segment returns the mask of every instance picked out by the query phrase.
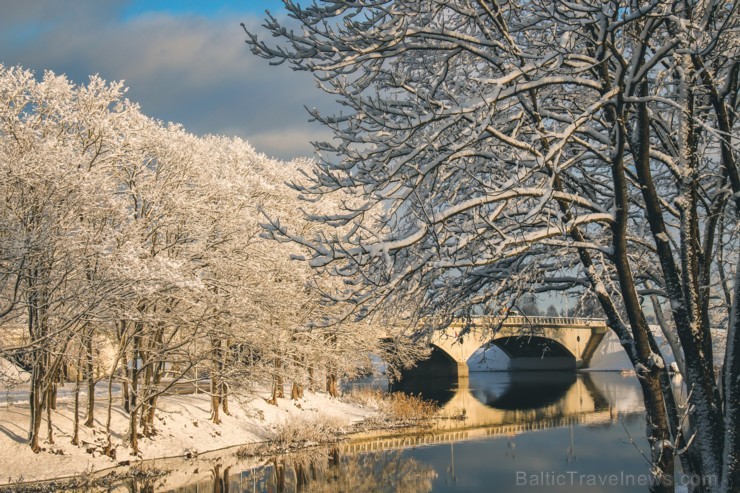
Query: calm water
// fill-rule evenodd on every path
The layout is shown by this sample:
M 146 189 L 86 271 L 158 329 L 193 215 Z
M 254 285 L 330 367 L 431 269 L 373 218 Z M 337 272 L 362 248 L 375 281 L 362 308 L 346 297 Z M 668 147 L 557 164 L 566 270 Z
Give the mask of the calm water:
M 647 443 L 642 437 L 645 426 L 639 387 L 634 377 L 626 377 L 613 373 L 592 373 L 524 372 L 520 373 L 473 373 L 467 383 L 433 380 L 405 385 L 403 390 L 422 394 L 440 403 L 442 415 L 459 419 L 441 419 L 434 429 L 418 434 L 341 444 L 335 447 L 276 457 L 250 468 L 237 464 L 228 465 L 230 459 L 212 461 L 206 471 L 188 466 L 156 484 L 121 485 L 116 491 L 239 492 L 359 492 L 372 491 L 403 492 L 514 492 L 541 491 L 625 492 L 648 491 L 644 483 L 649 477 L 647 463 L 638 449 L 647 450 Z

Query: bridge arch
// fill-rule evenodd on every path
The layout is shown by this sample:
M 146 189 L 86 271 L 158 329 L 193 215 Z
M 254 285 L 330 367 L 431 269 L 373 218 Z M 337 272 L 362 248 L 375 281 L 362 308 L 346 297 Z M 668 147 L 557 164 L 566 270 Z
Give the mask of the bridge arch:
M 496 338 L 489 343 L 503 351 L 510 359 L 509 368 L 515 370 L 556 370 L 575 369 L 577 365 L 577 357 L 571 350 L 558 340 L 541 336 L 512 336 Z
M 431 344 L 457 362 L 456 375 L 465 377 L 468 373 L 467 361 L 482 345 L 491 344 L 501 349 L 510 357 L 509 370 L 570 370 L 586 367 L 607 330 L 604 320 L 582 319 L 559 317 L 510 317 L 502 321 L 488 317 L 481 317 L 470 323 L 453 323 L 447 329 L 436 332 L 432 337 Z M 439 375 L 444 367 L 454 368 L 449 361 L 444 365 L 438 354 L 435 364 L 429 367 L 432 373 Z M 420 363 L 417 375 L 426 364 Z M 490 327 L 497 327 L 496 333 L 492 333 Z
M 455 358 L 445 349 L 433 344 L 430 357 L 418 364 L 414 368 L 403 370 L 402 375 L 402 380 L 413 379 L 411 380 L 422 379 L 429 377 L 450 377 L 455 378 L 468 376 L 469 372 L 467 365 L 461 362 Z

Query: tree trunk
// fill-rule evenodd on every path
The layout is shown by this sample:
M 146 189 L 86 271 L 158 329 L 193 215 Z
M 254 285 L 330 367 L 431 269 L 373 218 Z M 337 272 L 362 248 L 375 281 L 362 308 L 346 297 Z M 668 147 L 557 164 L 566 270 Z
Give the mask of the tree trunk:
M 139 376 L 139 360 L 141 353 L 141 337 L 140 332 L 142 329 L 141 324 L 137 323 L 134 336 L 133 335 L 132 366 L 130 372 L 130 383 L 131 387 L 130 391 L 129 406 L 130 411 L 129 418 L 129 442 L 134 455 L 138 454 L 138 420 L 139 408 L 138 404 Z
M 153 396 L 147 399 L 147 406 L 146 419 L 148 436 L 154 436 L 157 432 L 154 426 L 154 420 L 156 413 L 156 408 L 158 397 L 156 394 L 159 390 L 159 384 L 161 383 L 163 371 L 163 363 L 158 362 L 153 365 L 152 376 L 152 380 L 151 384 L 153 388 L 152 390 Z
M 664 317 L 662 308 L 656 296 L 651 296 L 651 301 L 656 318 L 663 334 L 670 347 L 679 370 L 682 376 L 686 373 L 686 366 L 682 349 L 677 335 L 673 329 L 668 326 L 667 322 Z
M 294 381 L 292 385 L 291 394 L 291 399 L 293 400 L 297 400 L 303 398 L 303 386 Z
M 273 381 L 271 397 L 267 402 L 272 405 L 277 406 L 277 397 L 281 397 L 282 391 L 282 378 L 276 375 L 273 375 Z
M 122 398 L 124 409 L 126 413 L 131 413 L 130 400 L 131 399 L 130 395 L 128 377 L 129 372 L 126 367 L 125 372 L 125 376 L 122 382 Z
M 156 435 L 157 431 L 154 427 L 154 420 L 156 413 L 156 404 L 158 398 L 155 396 L 149 398 L 147 404 L 147 410 L 145 418 L 147 434 L 146 436 L 152 436 Z
M 220 424 L 221 422 L 219 416 L 219 409 L 221 404 L 220 399 L 220 387 L 218 383 L 216 375 L 212 373 L 211 378 L 211 400 L 212 422 L 215 424 Z
M 108 378 L 108 396 L 106 422 L 105 431 L 106 429 L 106 446 L 104 450 L 106 455 L 113 458 L 115 453 L 112 445 L 111 434 L 112 409 L 113 403 L 112 387 L 114 377 L 116 373 L 122 357 L 124 361 L 125 366 L 125 345 L 122 344 L 120 347 L 112 366 Z M 125 378 L 126 373 L 124 365 L 124 372 L 122 372 Z M 128 401 L 124 399 L 124 406 Z M 124 326 L 122 322 L 122 331 Z M 123 340 L 122 336 L 119 340 Z
M 54 444 L 53 432 L 52 419 L 52 409 L 51 402 L 53 397 L 52 392 L 51 386 L 47 391 L 46 400 L 46 409 L 47 431 L 47 440 L 50 444 Z
M 48 407 L 52 410 L 57 410 L 57 397 L 58 393 L 57 391 L 58 387 L 56 381 L 54 381 L 49 385 L 48 394 L 48 401 L 47 399 Z
M 275 377 L 275 396 L 278 398 L 284 398 L 284 385 L 283 376 L 279 375 Z
M 129 418 L 129 443 L 131 447 L 133 455 L 138 455 L 139 451 L 138 446 L 138 408 L 133 407 L 131 411 Z
M 93 353 L 92 340 L 92 330 L 90 330 L 86 338 L 86 342 L 85 346 L 86 350 L 86 366 L 85 370 L 88 390 L 87 411 L 85 426 L 92 428 L 94 424 L 95 386 Z
M 740 338 L 740 268 L 738 268 L 735 275 L 734 299 L 728 328 L 726 350 L 722 375 L 724 409 L 725 433 L 721 490 L 727 492 L 740 491 L 740 429 L 740 380 Z
M 274 390 L 274 398 L 284 398 L 284 382 L 283 377 L 281 373 L 282 369 L 282 362 L 280 358 L 275 358 L 274 363 L 275 370 L 274 381 L 275 385 Z
M 113 379 L 118 362 L 117 360 L 112 369 L 108 379 L 108 398 L 106 418 L 106 424 L 105 428 L 106 432 L 106 438 L 107 444 L 105 450 L 106 455 L 111 456 L 112 449 L 111 432 L 112 410 L 113 399 L 112 390 Z
M 33 368 L 31 390 L 29 398 L 31 424 L 30 428 L 29 445 L 34 453 L 39 453 L 41 449 L 39 443 L 39 438 L 42 415 L 42 401 L 41 397 L 42 389 L 42 378 L 44 366 L 42 361 L 43 357 L 38 357 Z
M 137 327 L 135 335 L 133 337 L 132 364 L 130 372 L 130 384 L 129 407 L 131 414 L 135 414 L 138 402 L 139 372 L 139 362 L 141 355 L 141 334 L 140 336 L 141 327 Z
M 212 365 L 210 390 L 211 396 L 211 416 L 213 423 L 220 424 L 219 411 L 222 399 L 221 395 L 222 387 L 220 381 L 222 370 L 221 340 L 218 338 L 211 338 L 212 354 Z
M 327 376 L 326 390 L 329 395 L 336 398 L 339 395 L 336 375 L 333 373 L 328 373 Z
M 225 415 L 229 416 L 230 415 L 228 403 L 228 385 L 224 379 L 222 374 L 221 379 L 220 388 L 219 388 L 222 406 L 222 409 Z M 227 340 L 222 344 L 226 347 L 221 347 L 221 359 L 220 368 L 223 372 L 223 369 L 227 368 L 228 361 L 227 360 L 229 353 L 229 341 Z
M 231 415 L 229 410 L 228 399 L 228 383 L 221 381 L 221 393 L 222 409 L 225 415 L 229 416 Z
M 81 379 L 80 374 L 81 357 L 78 356 L 76 369 L 75 370 L 75 383 L 74 406 L 73 434 L 73 436 L 71 443 L 76 446 L 79 444 L 79 405 L 80 383 Z
M 624 110 L 620 102 L 613 115 L 614 131 L 614 149 L 611 164 L 616 206 L 615 221 L 612 228 L 613 259 L 619 282 L 619 289 L 622 297 L 636 347 L 638 359 L 636 369 L 643 393 L 646 411 L 647 435 L 652 451 L 651 457 L 661 482 L 653 491 L 667 493 L 673 489 L 674 462 L 670 431 L 660 380 L 660 372 L 666 370 L 655 360 L 656 356 L 650 346 L 647 322 L 642 311 L 628 257 L 627 225 L 629 220 L 628 184 L 624 167 L 624 156 L 627 132 L 622 121 L 617 118 Z
M 142 363 L 144 366 L 142 387 L 142 391 L 140 393 L 141 409 L 140 424 L 142 430 L 142 434 L 147 437 L 152 436 L 152 432 L 148 418 L 150 410 L 151 400 L 148 396 L 153 393 L 152 385 L 153 373 L 152 365 L 150 360 L 151 356 L 151 341 L 148 349 L 143 352 L 142 357 Z

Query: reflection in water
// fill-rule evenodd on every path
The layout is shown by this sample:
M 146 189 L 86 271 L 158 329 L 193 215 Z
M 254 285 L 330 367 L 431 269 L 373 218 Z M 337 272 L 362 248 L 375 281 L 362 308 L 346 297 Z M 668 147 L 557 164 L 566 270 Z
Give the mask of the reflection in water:
M 223 468 L 223 473 L 221 473 L 221 464 L 214 464 L 212 471 L 213 482 L 212 493 L 224 493 L 229 491 L 229 475 L 230 467 Z
M 388 385 L 389 391 L 394 392 L 402 392 L 409 395 L 418 395 L 433 402 L 438 406 L 442 406 L 451 400 L 459 390 L 459 384 L 456 376 L 449 376 L 443 377 L 416 378 L 406 378 L 400 381 Z
M 499 372 L 474 374 L 468 379 L 461 379 L 453 384 L 441 379 L 407 380 L 393 387 L 394 392 L 398 390 L 434 400 L 441 408 L 440 415 L 447 417 L 464 417 L 464 427 L 504 427 L 499 430 L 489 429 L 486 434 L 518 432 L 539 428 L 548 428 L 586 422 L 593 424 L 613 422 L 615 416 L 604 393 L 588 373 L 562 372 Z M 460 423 L 442 423 L 437 427 L 447 430 L 461 427 Z
M 461 416 L 465 418 L 464 426 L 468 428 L 484 428 L 487 436 L 502 434 L 519 433 L 532 430 L 566 426 L 572 423 L 585 423 L 593 425 L 614 422 L 616 416 L 603 393 L 588 374 L 531 372 L 533 373 L 477 374 L 469 380 L 460 380 L 452 398 L 441 407 L 441 414 L 448 417 Z M 454 423 L 440 423 L 439 428 L 450 429 L 459 426 Z
M 476 388 L 473 395 L 483 403 L 490 407 L 505 410 L 527 410 L 541 408 L 552 405 L 562 400 L 570 388 L 576 383 L 577 377 L 576 372 L 515 372 L 495 374 L 500 378 L 501 386 Z M 590 380 L 589 375 L 583 375 L 583 380 Z
M 232 456 L 225 456 L 210 464 L 210 473 L 201 467 L 196 481 L 191 465 L 173 473 L 166 487 L 147 485 L 121 485 L 117 491 L 229 492 L 334 492 L 399 491 L 403 492 L 456 491 L 527 491 L 516 484 L 516 474 L 521 471 L 538 472 L 576 471 L 580 474 L 622 473 L 647 474 L 647 467 L 627 438 L 624 427 L 630 428 L 633 437 L 639 437 L 644 426 L 639 386 L 634 378 L 626 379 L 617 374 L 535 372 L 529 373 L 478 373 L 458 382 L 429 379 L 421 385 L 404 382 L 403 388 L 410 393 L 419 393 L 440 403 L 442 416 L 455 416 L 462 419 L 440 419 L 433 428 L 420 433 L 391 435 L 383 433 L 360 440 L 341 443 L 331 448 L 274 457 L 260 464 L 241 464 Z M 598 491 L 590 489 L 555 488 L 554 491 Z M 608 493 L 640 490 L 610 487 Z
M 160 477 L 155 478 L 144 478 L 130 479 L 108 490 L 117 493 L 153 493 L 163 491 L 164 480 Z M 88 493 L 91 489 L 85 488 L 78 491 Z
M 459 380 L 455 377 L 410 378 L 388 385 L 391 392 L 401 392 L 412 395 L 418 395 L 439 405 L 444 406 L 455 399 L 459 399 L 459 394 L 469 389 L 471 394 L 483 404 L 494 409 L 507 410 L 533 410 L 547 407 L 562 401 L 574 385 L 578 385 L 580 391 L 588 393 L 596 409 L 606 409 L 609 404 L 606 398 L 594 383 L 590 374 L 586 373 L 579 374 L 569 371 L 557 372 L 524 371 L 514 372 L 473 373 L 469 380 Z
M 353 456 L 342 454 L 338 447 L 313 450 L 289 455 L 277 456 L 270 459 L 265 466 L 234 474 L 229 467 L 223 469 L 219 463 L 210 471 L 213 479 L 166 491 L 181 493 L 198 493 L 256 492 L 292 493 L 305 492 L 383 492 L 426 493 L 432 491 L 432 482 L 438 476 L 431 465 L 422 463 L 414 458 L 404 456 L 401 451 L 362 454 Z

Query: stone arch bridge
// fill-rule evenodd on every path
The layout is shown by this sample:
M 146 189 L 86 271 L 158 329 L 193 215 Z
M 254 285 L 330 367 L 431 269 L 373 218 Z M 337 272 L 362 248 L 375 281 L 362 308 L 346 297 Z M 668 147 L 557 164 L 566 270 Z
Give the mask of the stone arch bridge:
M 433 348 L 430 358 L 421 362 L 413 369 L 404 372 L 403 378 L 435 376 L 451 376 L 466 377 L 470 373 L 466 362 L 480 347 L 490 344 L 499 348 L 510 358 L 510 370 L 562 370 L 587 368 L 596 350 L 606 334 L 607 328 L 605 321 L 601 319 L 563 317 L 510 316 L 503 320 L 492 317 L 478 317 L 469 322 L 457 322 L 433 334 L 431 341 Z

